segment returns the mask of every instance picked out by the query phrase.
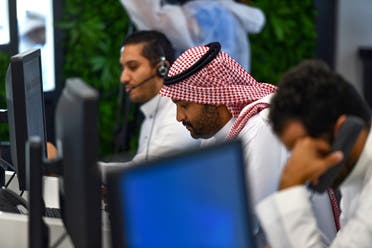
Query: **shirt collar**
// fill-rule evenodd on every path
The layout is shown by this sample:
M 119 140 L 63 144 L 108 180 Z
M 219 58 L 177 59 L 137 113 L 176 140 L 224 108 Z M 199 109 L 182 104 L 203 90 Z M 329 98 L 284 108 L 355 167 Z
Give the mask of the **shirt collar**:
M 217 132 L 214 136 L 217 141 L 221 141 L 225 140 L 230 130 L 233 125 L 234 121 L 235 123 L 236 118 L 232 117 L 234 118 L 232 118 L 226 123 L 224 127 Z
M 154 115 L 157 109 L 162 97 L 161 95 L 157 94 L 151 99 L 145 103 L 140 106 L 141 113 L 142 112 L 145 116 L 147 118 L 148 118 Z

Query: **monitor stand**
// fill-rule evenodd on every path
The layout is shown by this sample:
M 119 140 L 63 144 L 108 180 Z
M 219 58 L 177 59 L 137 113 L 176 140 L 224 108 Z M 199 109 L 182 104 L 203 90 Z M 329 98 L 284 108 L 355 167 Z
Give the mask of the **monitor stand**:
M 44 161 L 42 154 L 42 143 L 39 137 L 33 136 L 35 137 L 30 137 L 26 144 L 26 167 L 27 183 L 29 190 L 29 230 L 28 232 L 29 248 L 47 248 L 49 243 L 49 228 L 45 223 L 43 218 L 45 210 L 45 205 L 43 197 L 43 175 L 48 174 L 62 175 L 62 161 L 60 157 Z
M 3 151 L 8 148 L 9 150 L 10 145 L 8 142 L 4 143 L 5 142 L 0 142 L 0 187 L 6 186 L 5 185 L 5 171 L 8 169 L 6 164 L 2 163 L 3 159 Z M 0 123 L 8 123 L 7 114 L 7 110 L 5 109 L 0 109 Z
M 36 137 L 31 137 L 26 144 L 26 168 L 27 182 L 29 190 L 29 228 L 28 235 L 29 248 L 47 248 L 49 243 L 49 230 L 43 219 L 43 213 L 45 207 L 43 203 L 42 191 L 42 155 L 41 142 L 40 138 Z

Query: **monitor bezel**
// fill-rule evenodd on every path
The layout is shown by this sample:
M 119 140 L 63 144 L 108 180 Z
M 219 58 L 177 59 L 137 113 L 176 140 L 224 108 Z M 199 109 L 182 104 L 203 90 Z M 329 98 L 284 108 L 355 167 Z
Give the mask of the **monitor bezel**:
M 47 150 L 46 152 L 47 137 L 45 116 L 44 95 L 42 88 L 42 81 L 41 54 L 39 49 L 35 49 L 12 56 L 8 69 L 6 79 L 6 98 L 8 110 L 7 110 L 9 130 L 9 134 L 12 164 L 17 174 L 20 190 L 28 190 L 26 179 L 26 150 L 25 146 L 29 136 L 28 131 L 26 91 L 26 86 L 24 64 L 34 59 L 38 60 L 40 80 L 41 101 L 40 105 L 43 118 L 42 122 L 44 123 L 43 132 L 44 132 L 43 147 L 43 154 L 46 158 Z
M 66 85 L 58 102 L 55 115 L 55 122 L 58 156 L 61 157 L 63 166 L 63 174 L 60 178 L 59 189 L 61 209 L 64 225 L 73 243 L 77 247 L 101 247 L 102 240 L 101 233 L 101 176 L 98 167 L 98 149 L 99 145 L 98 132 L 98 92 L 78 78 L 66 79 Z M 79 113 L 78 117 L 74 118 L 72 117 Z
M 198 156 L 199 154 L 211 152 L 215 150 L 220 150 L 232 146 L 237 146 L 231 149 L 240 149 L 239 159 L 243 165 L 245 162 L 242 147 L 242 141 L 239 139 L 235 139 L 200 148 L 193 148 L 164 157 L 158 158 L 148 161 L 143 161 L 138 163 L 134 163 L 128 166 L 115 168 L 107 172 L 107 188 L 108 208 L 111 216 L 110 220 L 111 232 L 111 242 L 114 247 L 127 247 L 128 245 L 126 240 L 127 238 L 123 233 L 125 233 L 124 222 L 123 218 L 119 218 L 119 213 L 122 211 L 123 205 L 118 198 L 119 192 L 120 179 L 123 173 L 127 173 L 136 170 L 145 170 L 154 166 L 159 166 L 163 167 L 170 166 L 177 166 L 179 165 L 169 164 L 169 161 L 178 160 L 190 156 Z M 242 201 L 247 207 L 245 218 L 246 218 L 247 230 L 253 230 L 249 233 L 247 233 L 249 239 L 255 244 L 254 233 L 253 235 L 254 225 L 253 208 L 251 205 L 249 192 L 246 190 L 244 195 Z M 240 177 L 241 175 L 240 181 L 245 185 L 241 185 L 245 189 L 249 189 L 248 184 L 245 177 L 246 173 L 246 166 L 243 166 L 238 169 L 241 170 Z

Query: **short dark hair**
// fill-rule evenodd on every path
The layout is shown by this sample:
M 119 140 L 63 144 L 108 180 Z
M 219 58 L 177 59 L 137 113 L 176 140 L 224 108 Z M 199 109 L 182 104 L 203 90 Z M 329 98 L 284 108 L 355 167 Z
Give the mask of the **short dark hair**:
M 165 58 L 171 65 L 175 59 L 175 51 L 171 43 L 166 36 L 162 33 L 158 31 L 152 30 L 148 30 L 144 31 L 138 31 L 131 34 L 126 37 L 122 43 L 122 46 L 133 44 L 138 44 L 145 43 L 142 51 L 142 55 L 149 60 L 151 65 L 154 66 L 159 63 L 161 57 L 165 57 Z
M 288 120 L 295 119 L 302 122 L 310 136 L 317 137 L 323 134 L 331 132 L 339 116 L 343 114 L 357 116 L 361 118 L 365 121 L 366 125 L 370 125 L 371 119 L 371 111 L 367 103 L 351 84 L 346 81 L 342 76 L 330 70 L 328 66 L 323 61 L 315 59 L 310 59 L 304 61 L 287 72 L 280 81 L 278 90 L 272 100 L 269 118 L 273 126 L 274 132 L 278 134 L 283 131 L 284 126 Z

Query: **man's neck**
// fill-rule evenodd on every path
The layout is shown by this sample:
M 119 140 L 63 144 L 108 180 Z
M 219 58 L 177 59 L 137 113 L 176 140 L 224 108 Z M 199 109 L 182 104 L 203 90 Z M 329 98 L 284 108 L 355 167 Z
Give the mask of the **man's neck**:
M 224 126 L 232 119 L 232 115 L 229 111 L 227 107 L 224 105 L 218 105 L 217 107 L 217 111 L 218 111 L 221 122 Z
M 220 141 L 225 140 L 225 139 L 232 127 L 234 122 L 235 122 L 236 118 L 230 118 L 225 124 L 214 136 L 216 140 Z

